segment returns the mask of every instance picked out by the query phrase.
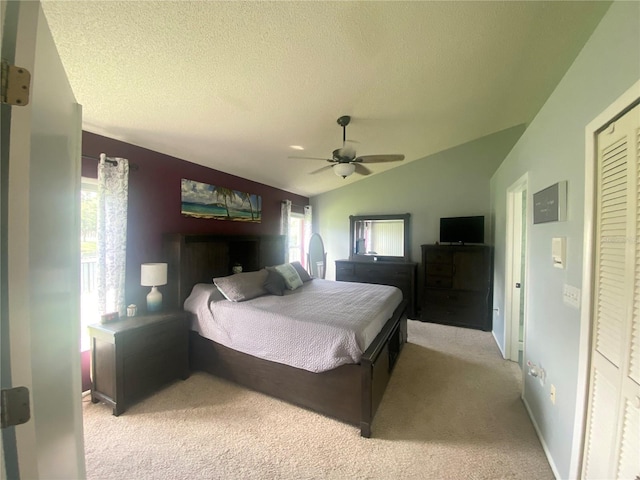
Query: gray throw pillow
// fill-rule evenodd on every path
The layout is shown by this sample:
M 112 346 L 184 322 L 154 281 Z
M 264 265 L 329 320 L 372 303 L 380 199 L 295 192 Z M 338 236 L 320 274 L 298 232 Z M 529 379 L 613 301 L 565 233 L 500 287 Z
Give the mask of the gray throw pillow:
M 267 294 L 269 292 L 263 287 L 268 274 L 266 270 L 263 269 L 258 271 L 238 273 L 225 277 L 214 278 L 213 281 L 222 294 L 230 301 L 237 302 L 248 300 Z
M 263 286 L 270 294 L 280 296 L 284 295 L 284 292 L 287 288 L 283 277 L 276 271 L 274 267 L 267 267 L 266 269 L 268 273 L 267 278 Z
M 312 278 L 309 274 L 304 268 L 299 261 L 295 261 L 290 263 L 296 270 L 302 282 L 306 282 L 312 280 Z

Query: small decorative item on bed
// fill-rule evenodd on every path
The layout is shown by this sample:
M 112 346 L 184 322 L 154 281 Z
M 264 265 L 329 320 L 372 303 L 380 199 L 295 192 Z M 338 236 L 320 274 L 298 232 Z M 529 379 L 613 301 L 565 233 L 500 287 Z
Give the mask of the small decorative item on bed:
M 198 218 L 239 221 L 261 223 L 261 196 L 243 192 L 186 179 L 181 179 L 181 213 L 185 216 Z

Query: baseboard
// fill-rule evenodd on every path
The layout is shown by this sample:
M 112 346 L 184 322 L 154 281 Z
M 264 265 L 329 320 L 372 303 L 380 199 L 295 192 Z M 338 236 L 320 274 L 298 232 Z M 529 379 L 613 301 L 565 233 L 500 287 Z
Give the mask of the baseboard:
M 528 404 L 524 396 L 521 399 L 532 423 L 547 459 L 554 475 L 557 480 L 562 478 L 559 473 L 548 448 L 535 419 Z
M 504 359 L 507 359 L 505 352 L 501 346 L 500 343 L 495 335 L 495 331 L 492 330 L 491 333 L 494 340 Z

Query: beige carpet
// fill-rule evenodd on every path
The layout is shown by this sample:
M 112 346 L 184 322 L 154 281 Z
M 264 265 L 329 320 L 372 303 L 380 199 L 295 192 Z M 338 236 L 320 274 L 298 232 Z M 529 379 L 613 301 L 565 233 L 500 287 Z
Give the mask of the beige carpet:
M 404 349 L 373 424 L 373 439 L 359 437 L 359 429 L 231 384 L 206 374 L 195 373 L 186 381 L 179 381 L 132 407 L 119 417 L 113 417 L 107 405 L 91 403 L 85 398 L 84 419 L 87 474 L 89 479 L 478 479 L 552 479 L 553 475 L 519 396 L 520 372 L 516 364 L 502 360 L 490 333 L 409 321 L 409 342 Z

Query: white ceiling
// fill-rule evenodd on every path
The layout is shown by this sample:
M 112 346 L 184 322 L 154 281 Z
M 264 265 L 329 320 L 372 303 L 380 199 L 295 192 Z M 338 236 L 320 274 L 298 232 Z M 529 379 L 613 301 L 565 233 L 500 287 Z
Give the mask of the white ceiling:
M 374 174 L 503 129 L 531 121 L 579 51 L 609 4 L 596 2 L 371 2 L 367 1 L 315 2 L 56 1 L 44 0 L 43 8 L 78 102 L 83 105 L 83 129 L 309 197 L 364 178 L 355 174 L 343 181 L 329 170 L 313 175 L 309 173 L 327 164 L 317 160 L 289 159 L 295 155 L 330 158 L 332 151 L 342 145 L 342 132 L 335 120 L 342 115 L 352 115 L 346 138 L 356 140 L 357 155 L 404 153 L 405 162 L 371 165 Z M 305 147 L 303 153 L 290 148 L 291 144 Z

